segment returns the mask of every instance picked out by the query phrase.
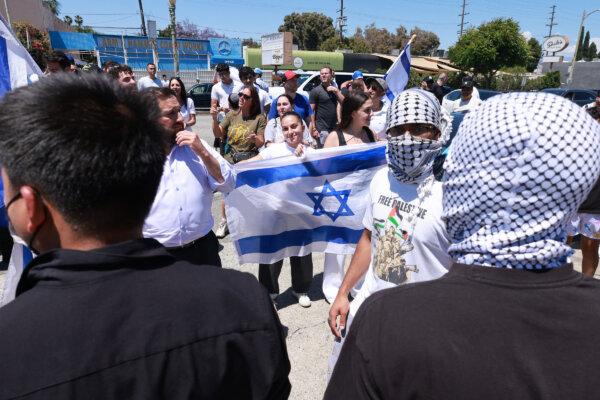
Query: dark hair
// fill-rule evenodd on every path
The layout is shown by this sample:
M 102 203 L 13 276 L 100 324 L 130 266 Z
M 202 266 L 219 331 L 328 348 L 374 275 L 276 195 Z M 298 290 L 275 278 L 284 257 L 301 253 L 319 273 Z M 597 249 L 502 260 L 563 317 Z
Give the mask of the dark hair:
M 297 112 L 293 111 L 287 111 L 289 112 L 285 112 L 280 118 L 280 122 L 281 121 L 286 117 L 293 116 L 297 118 L 300 123 L 304 124 L 303 121 L 302 117 Z
M 249 116 L 250 118 L 254 118 L 260 114 L 261 113 L 260 100 L 257 89 L 254 85 L 245 85 L 238 91 L 242 93 L 242 90 L 246 89 L 250 90 L 251 94 L 252 102 L 252 107 L 251 107 Z
M 326 66 L 322 66 L 321 69 L 328 69 L 331 75 L 332 73 L 332 76 L 334 72 L 333 71 L 332 67 L 328 65 L 324 65 Z
M 361 91 L 357 92 L 350 92 L 344 99 L 342 103 L 341 112 L 341 120 L 338 129 L 341 130 L 345 129 L 351 124 L 352 120 L 352 113 L 357 110 L 361 108 L 366 101 L 370 99 L 368 95 Z
M 150 209 L 161 178 L 165 156 L 165 133 L 158 120 L 160 114 L 156 101 L 121 87 L 113 80 L 103 75 L 88 74 L 84 75 L 58 74 L 8 93 L 0 104 L 0 161 L 14 188 L 29 185 L 36 189 L 44 199 L 59 211 L 67 223 L 85 235 L 99 235 L 141 227 Z M 21 110 L 33 110 L 37 112 L 23 114 Z
M 239 69 L 239 77 L 242 81 L 247 77 L 254 77 L 255 75 L 253 69 L 247 66 L 244 66 Z
M 239 97 L 237 93 L 231 93 L 228 97 L 228 102 L 231 110 L 238 110 L 239 108 Z
M 180 85 L 181 89 L 181 94 L 178 98 L 178 101 L 183 105 L 181 106 L 187 107 L 187 94 L 185 86 L 182 80 L 178 77 L 171 77 L 169 80 L 169 89 L 172 80 L 176 80 Z
M 120 73 L 129 73 L 133 75 L 133 72 L 131 68 L 127 65 L 123 65 L 116 64 L 116 65 L 111 67 L 107 70 L 107 74 L 111 77 L 118 80 L 119 79 Z
M 385 92 L 381 84 L 375 78 L 371 78 L 367 83 L 367 87 L 369 88 L 373 88 L 382 92 Z
M 148 64 L 147 62 L 146 68 L 151 65 L 155 66 L 156 68 L 156 64 L 153 62 L 149 62 Z
M 221 73 L 230 72 L 230 69 L 228 64 L 223 63 L 219 63 L 216 67 L 216 71 L 217 73 Z
M 119 63 L 112 60 L 107 60 L 109 61 L 105 61 L 102 65 L 102 70 L 106 70 L 105 71 L 111 68 L 119 65 Z
M 162 100 L 166 99 L 170 97 L 174 97 L 177 98 L 176 94 L 173 90 L 168 87 L 150 87 L 143 90 L 143 92 L 148 94 L 148 95 L 152 96 L 158 100 Z
M 71 62 L 67 57 L 65 53 L 60 51 L 54 51 L 47 56 L 46 55 L 45 61 L 46 65 L 50 62 L 55 62 L 59 63 L 61 69 L 64 70 L 70 66 Z
M 596 107 L 591 107 L 586 110 L 589 115 L 594 119 L 596 120 L 600 118 L 600 113 Z
M 293 107 L 294 103 L 293 99 L 288 95 L 284 93 L 284 94 L 279 95 L 276 99 L 275 104 L 276 108 L 279 98 L 284 97 L 286 97 L 292 106 Z M 293 110 L 293 108 L 291 109 Z

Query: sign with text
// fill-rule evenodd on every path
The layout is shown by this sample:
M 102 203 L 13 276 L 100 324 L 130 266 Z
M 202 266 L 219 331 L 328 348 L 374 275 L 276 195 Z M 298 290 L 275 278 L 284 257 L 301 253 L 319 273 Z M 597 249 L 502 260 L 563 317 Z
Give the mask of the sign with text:
M 277 65 L 292 64 L 292 53 L 293 37 L 291 32 L 282 32 L 261 36 L 262 63 L 264 65 Z
M 548 53 L 554 53 L 559 52 L 563 50 L 568 47 L 569 43 L 568 37 L 564 36 L 551 36 L 544 41 L 542 45 L 542 50 Z

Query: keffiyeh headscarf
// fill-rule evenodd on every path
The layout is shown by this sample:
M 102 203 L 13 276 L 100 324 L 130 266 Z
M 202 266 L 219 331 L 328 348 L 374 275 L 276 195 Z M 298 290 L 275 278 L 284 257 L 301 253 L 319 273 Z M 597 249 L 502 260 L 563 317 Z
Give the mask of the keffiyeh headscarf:
M 389 168 L 398 180 L 405 183 L 416 183 L 421 181 L 432 173 L 433 164 L 434 160 L 447 140 L 451 130 L 451 118 L 448 114 L 443 112 L 438 101 L 431 93 L 418 89 L 410 89 L 400 93 L 393 101 L 387 112 L 387 125 L 388 129 L 401 125 L 416 123 L 429 124 L 434 126 L 441 131 L 440 137 L 436 140 L 421 139 L 414 137 L 407 133 L 401 136 L 393 137 L 388 136 L 388 143 L 386 153 Z
M 542 269 L 560 267 L 573 252 L 566 243 L 565 224 L 587 195 L 600 173 L 600 125 L 577 105 L 561 97 L 543 93 L 513 93 L 493 97 L 465 117 L 453 142 L 445 166 L 447 179 L 444 183 L 443 214 L 452 243 L 449 249 L 452 258 L 459 263 L 519 269 Z

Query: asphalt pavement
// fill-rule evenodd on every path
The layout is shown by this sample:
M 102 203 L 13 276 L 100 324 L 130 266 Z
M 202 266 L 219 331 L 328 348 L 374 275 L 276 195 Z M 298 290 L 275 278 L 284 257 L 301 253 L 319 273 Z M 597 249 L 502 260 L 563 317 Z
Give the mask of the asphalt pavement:
M 291 365 L 290 379 L 292 384 L 291 400 L 312 400 L 322 398 L 326 385 L 327 360 L 333 344 L 333 338 L 326 323 L 329 306 L 324 299 L 321 289 L 323 266 L 324 259 L 323 254 L 313 254 L 314 278 L 309 293 L 312 303 L 311 308 L 301 308 L 291 293 L 291 278 L 289 261 L 285 259 L 279 282 L 281 293 L 276 302 L 281 323 L 287 328 L 287 347 Z M 239 265 L 233 244 L 227 237 L 220 240 L 221 245 L 220 256 L 224 267 L 238 270 L 258 276 L 258 264 L 251 264 Z M 213 141 L 210 118 L 206 113 L 198 114 L 197 123 L 193 129 L 202 138 L 212 145 Z M 222 197 L 218 192 L 214 200 L 212 210 L 216 225 L 220 219 L 220 204 Z M 578 249 L 572 260 L 576 269 L 580 271 L 581 253 Z M 0 271 L 0 290 L 4 281 L 4 271 Z M 600 277 L 597 273 L 596 278 Z

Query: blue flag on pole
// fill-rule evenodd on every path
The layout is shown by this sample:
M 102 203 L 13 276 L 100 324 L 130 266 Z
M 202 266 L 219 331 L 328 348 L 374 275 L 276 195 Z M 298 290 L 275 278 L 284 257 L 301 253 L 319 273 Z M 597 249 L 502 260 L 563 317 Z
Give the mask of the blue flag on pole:
M 388 70 L 384 77 L 388 87 L 386 94 L 389 100 L 392 101 L 397 94 L 404 90 L 409 80 L 411 64 L 410 47 L 410 42 L 404 48 L 399 56 Z
M 38 66 L 27 51 L 16 37 L 4 19 L 0 17 L 0 97 L 12 90 L 18 87 L 26 85 L 35 81 L 41 76 L 42 72 Z M 4 288 L 0 287 L 0 307 L 14 298 L 16 287 L 25 266 L 32 258 L 31 254 L 27 248 L 21 244 L 15 243 L 13 247 L 7 273 L 5 280 Z M 6 228 L 8 222 L 3 197 L 2 185 L 0 183 L 0 227 Z

